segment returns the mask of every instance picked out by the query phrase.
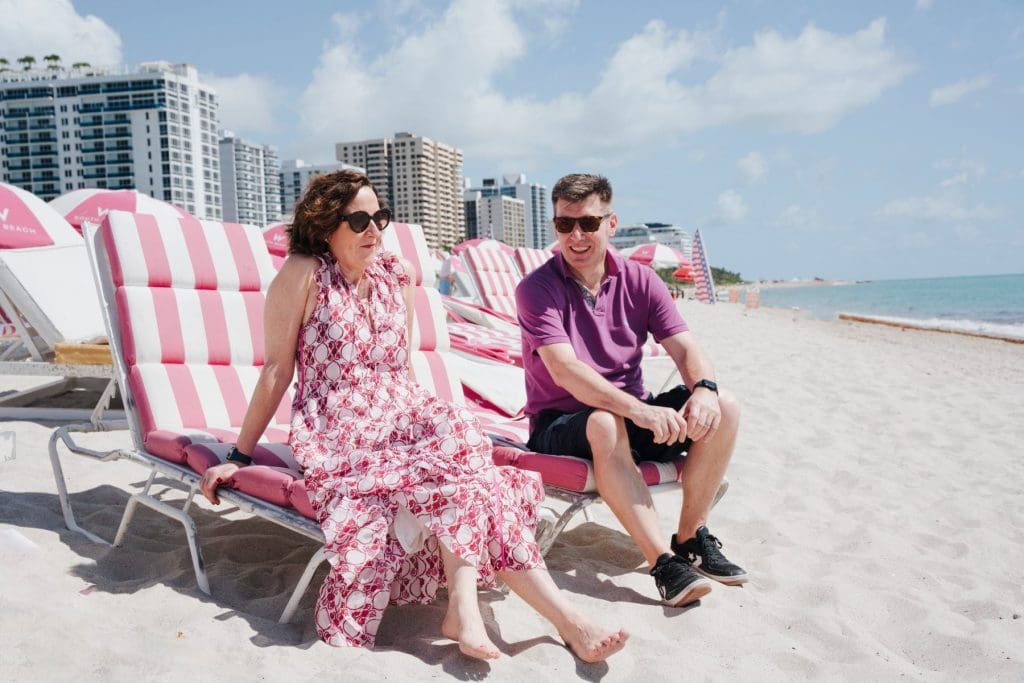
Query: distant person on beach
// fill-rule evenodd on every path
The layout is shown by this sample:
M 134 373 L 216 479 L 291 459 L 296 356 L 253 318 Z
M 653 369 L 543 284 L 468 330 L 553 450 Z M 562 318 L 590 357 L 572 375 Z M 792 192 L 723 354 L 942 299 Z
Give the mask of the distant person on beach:
M 266 359 L 235 446 L 224 463 L 207 469 L 201 480 L 202 493 L 217 505 L 216 489 L 249 463 L 257 443 L 298 368 L 289 444 L 302 468 L 309 498 L 325 537 L 325 552 L 331 568 L 320 591 L 314 615 L 319 636 L 333 646 L 372 646 L 385 608 L 392 603 L 432 603 L 437 588 L 448 585 L 448 608 L 440 630 L 472 658 L 495 659 L 500 653 L 487 634 L 477 600 L 477 583 L 493 585 L 497 577 L 552 623 L 573 652 L 584 661 L 601 661 L 623 647 L 628 633 L 599 627 L 581 615 L 558 589 L 546 569 L 534 537 L 537 504 L 544 498 L 539 482 L 520 469 L 494 466 L 491 443 L 470 411 L 435 397 L 415 382 L 409 365 L 413 302 L 410 264 L 381 249 L 381 236 L 392 219 L 371 182 L 361 173 L 341 171 L 314 178 L 297 206 L 289 232 L 290 254 L 268 290 L 265 307 Z
M 712 363 L 682 319 L 666 286 L 653 269 L 611 253 L 608 247 L 617 225 L 610 182 L 600 175 L 574 174 L 561 178 L 552 189 L 553 223 L 560 250 L 554 257 L 525 277 L 515 293 L 522 332 L 528 416 L 532 427 L 528 447 L 539 452 L 592 459 L 598 491 L 642 551 L 663 601 L 670 606 L 689 604 L 711 591 L 711 578 L 728 586 L 747 582 L 746 572 L 723 555 L 721 542 L 707 529 L 707 517 L 732 455 L 739 421 L 739 405 L 730 392 L 717 386 Z M 661 537 L 651 496 L 635 464 L 641 460 L 671 461 L 685 452 L 682 507 L 677 532 L 669 540 Z M 649 332 L 663 345 L 686 382 L 658 396 L 649 395 L 644 386 L 640 361 Z

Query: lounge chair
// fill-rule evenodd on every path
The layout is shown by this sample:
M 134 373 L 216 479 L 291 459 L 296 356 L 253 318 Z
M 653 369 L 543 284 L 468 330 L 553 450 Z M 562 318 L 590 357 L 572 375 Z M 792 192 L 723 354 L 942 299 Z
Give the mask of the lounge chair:
M 84 243 L 78 238 L 78 244 L 5 250 L 0 251 L 0 307 L 14 332 L 0 354 L 0 374 L 57 377 L 52 382 L 0 396 L 0 415 L 10 418 L 88 419 L 95 424 L 110 427 L 121 425 L 123 417 L 112 412 L 104 415 L 116 388 L 101 310 L 90 270 Z M 90 386 L 102 390 L 97 404 L 90 410 L 37 407 L 24 407 L 43 398 L 70 390 L 76 386 Z
M 524 247 L 519 247 L 514 250 L 514 257 L 522 275 L 524 276 L 528 274 L 551 258 L 552 253 L 545 249 L 540 249 Z
M 99 453 L 75 444 L 73 434 L 89 426 L 67 426 L 56 429 L 50 439 L 50 457 L 66 526 L 99 543 L 106 541 L 77 525 L 60 464 L 60 443 L 74 453 L 102 461 L 124 458 L 147 466 L 150 476 L 140 492 L 131 495 L 112 545 L 121 545 L 140 503 L 184 526 L 198 587 L 209 595 L 210 589 L 195 522 L 188 513 L 203 471 L 223 460 L 236 437 L 263 361 L 263 308 L 265 292 L 275 272 L 258 228 L 190 219 L 178 221 L 111 211 L 100 228 L 86 226 L 87 247 L 101 297 L 103 312 L 128 415 L 132 446 L 109 453 Z M 254 465 L 239 471 L 232 488 L 221 487 L 219 496 L 230 504 L 322 543 L 323 537 L 306 494 L 302 474 L 287 445 L 291 398 L 286 395 L 253 453 Z M 439 292 L 419 285 L 416 289 L 412 363 L 417 381 L 438 395 L 457 402 L 466 402 L 459 376 L 447 366 L 447 331 Z M 419 263 L 427 245 L 419 228 L 389 231 L 390 247 Z M 281 623 L 289 621 L 323 557 L 322 548 L 311 557 L 282 613 Z M 157 475 L 181 483 L 188 495 L 179 508 L 149 493 Z M 518 427 L 501 427 L 506 417 L 478 406 L 475 410 L 493 431 L 514 439 Z M 425 274 L 415 273 L 418 283 Z

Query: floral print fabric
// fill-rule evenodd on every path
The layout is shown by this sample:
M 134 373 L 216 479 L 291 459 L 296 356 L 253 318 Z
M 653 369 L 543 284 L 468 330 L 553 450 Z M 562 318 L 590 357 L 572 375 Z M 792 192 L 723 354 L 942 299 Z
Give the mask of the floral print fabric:
M 438 542 L 479 569 L 483 585 L 493 585 L 495 571 L 520 571 L 544 565 L 534 538 L 537 506 L 544 497 L 540 482 L 531 473 L 492 464 L 490 441 L 467 409 L 438 399 L 413 381 L 408 371 L 406 311 L 402 288 L 410 281 L 397 258 L 382 251 L 364 274 L 370 284 L 368 297 L 361 299 L 343 276 L 333 256 L 326 254 L 315 276 L 318 287 L 316 307 L 300 332 L 297 354 L 298 384 L 294 399 L 290 443 L 305 472 L 306 487 L 326 539 L 325 551 L 331 567 L 316 604 L 316 626 L 321 639 L 335 646 L 371 646 L 387 604 L 430 603 L 445 580 Z M 421 546 L 407 551 L 394 532 L 395 517 L 403 507 L 430 535 Z

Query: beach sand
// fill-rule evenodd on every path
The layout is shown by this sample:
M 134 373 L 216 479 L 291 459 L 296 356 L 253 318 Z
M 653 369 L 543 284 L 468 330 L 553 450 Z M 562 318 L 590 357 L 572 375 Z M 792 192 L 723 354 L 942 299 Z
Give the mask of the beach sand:
M 120 549 L 93 544 L 63 527 L 46 449 L 52 426 L 30 422 L 0 423 L 17 437 L 16 458 L 0 462 L 0 680 L 311 680 L 557 680 L 656 681 L 681 678 L 706 680 L 907 679 L 1022 680 L 1024 671 L 1024 347 L 997 341 L 805 318 L 796 312 L 722 304 L 710 307 L 687 301 L 681 309 L 716 363 L 719 383 L 737 393 L 745 411 L 727 493 L 709 521 L 729 557 L 746 567 L 753 579 L 743 588 L 718 587 L 696 607 L 684 610 L 660 607 L 639 553 L 603 504 L 565 533 L 547 557 L 556 581 L 583 611 L 633 634 L 625 650 L 601 665 L 579 664 L 560 643 L 554 630 L 516 597 L 492 590 L 480 593 L 484 616 L 503 657 L 489 664 L 469 660 L 438 634 L 445 604 L 389 609 L 375 651 L 331 648 L 317 641 L 311 621 L 315 589 L 309 590 L 292 625 L 277 625 L 277 617 L 315 544 L 269 523 L 202 503 L 194 510 L 214 597 L 198 592 L 181 526 L 141 509 Z M 63 463 L 80 524 L 111 540 L 129 493 L 143 484 L 147 470 L 127 462 L 97 463 L 66 454 Z M 666 537 L 674 528 L 680 493 L 666 491 L 655 496 Z M 86 445 L 105 449 L 129 444 L 125 431 L 81 436 Z M 182 492 L 163 486 L 161 498 L 181 501 Z M 660 385 L 662 365 L 649 375 L 649 385 Z

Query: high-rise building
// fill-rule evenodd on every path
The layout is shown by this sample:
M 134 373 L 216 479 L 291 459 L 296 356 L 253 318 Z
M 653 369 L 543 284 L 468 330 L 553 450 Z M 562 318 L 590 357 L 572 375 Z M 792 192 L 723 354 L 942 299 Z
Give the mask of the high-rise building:
M 495 239 L 513 247 L 525 246 L 525 205 L 522 200 L 503 195 L 466 197 L 465 205 L 467 226 L 475 225 L 471 234 L 467 227 L 467 238 L 486 238 Z
M 336 144 L 336 157 L 339 161 L 364 166 L 368 176 L 391 208 L 397 221 L 420 224 L 423 228 L 428 244 L 433 247 L 449 248 L 465 238 L 465 220 L 462 193 L 462 150 L 421 136 L 399 131 L 393 138 L 383 138 L 353 142 L 342 142 Z
M 236 136 L 230 131 L 223 131 L 219 143 L 223 214 L 223 220 L 265 226 L 279 220 L 281 213 L 281 165 L 275 147 L 250 143 Z
M 366 172 L 363 167 L 342 163 L 308 164 L 300 159 L 282 161 L 280 172 L 280 184 L 282 200 L 280 212 L 282 216 L 286 218 L 292 214 L 295 206 L 313 177 L 342 170 L 353 170 L 362 173 Z
M 527 182 L 526 174 L 506 174 L 501 179 L 493 178 L 484 178 L 480 186 L 474 187 L 468 182 L 463 198 L 467 203 L 465 210 L 469 211 L 469 202 L 473 193 L 478 191 L 481 197 L 500 196 L 512 197 L 520 200 L 524 203 L 525 241 L 524 246 L 535 248 L 543 248 L 554 239 L 549 220 L 547 190 L 545 186 Z M 481 229 L 486 231 L 486 224 Z
M 134 189 L 178 205 L 199 218 L 222 218 L 219 159 L 217 142 L 218 104 L 214 90 L 200 82 L 195 66 L 152 61 L 131 69 L 79 68 L 0 72 L 0 175 L 3 181 L 24 188 L 47 200 L 69 191 L 82 188 Z

